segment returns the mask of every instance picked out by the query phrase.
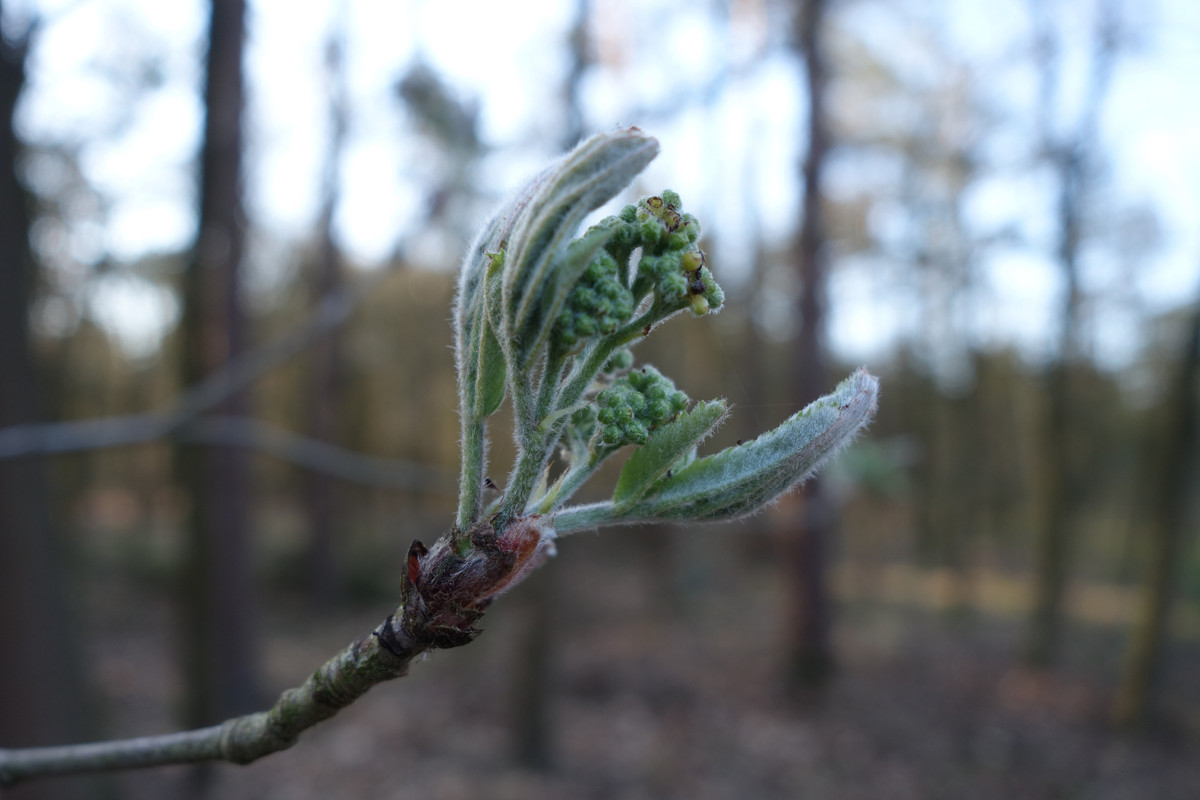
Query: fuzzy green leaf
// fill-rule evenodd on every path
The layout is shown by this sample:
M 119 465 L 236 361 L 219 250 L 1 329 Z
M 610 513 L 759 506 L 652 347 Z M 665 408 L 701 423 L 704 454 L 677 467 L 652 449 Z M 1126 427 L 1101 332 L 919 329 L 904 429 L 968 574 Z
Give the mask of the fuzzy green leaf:
M 497 283 L 506 257 L 505 248 L 518 218 L 528 204 L 530 195 L 520 195 L 492 217 L 469 249 L 462 264 L 454 310 L 455 328 L 455 348 L 461 413 L 465 422 L 481 420 L 495 410 L 503 399 L 503 386 L 506 372 L 503 359 L 496 363 L 488 356 L 485 363 L 485 339 L 488 335 L 498 345 L 494 330 L 488 331 L 488 287 Z M 497 402 L 494 395 L 497 379 L 501 385 L 501 396 Z
M 650 494 L 630 506 L 619 507 L 610 502 L 565 508 L 555 514 L 554 524 L 559 534 L 601 525 L 659 521 L 708 521 L 734 518 L 754 512 L 804 480 L 853 439 L 857 432 L 870 421 L 876 408 L 879 381 L 861 368 L 841 383 L 830 395 L 821 398 L 751 442 L 726 449 L 714 455 L 699 459 L 653 486 Z
M 639 511 L 653 518 L 684 520 L 711 520 L 737 517 L 752 512 L 799 483 L 817 469 L 822 462 L 850 442 L 861 427 L 869 421 L 876 408 L 878 380 L 860 369 L 844 381 L 829 395 L 818 399 L 774 429 L 745 444 L 735 446 L 696 461 L 672 477 Z
M 637 501 L 678 462 L 685 457 L 722 422 L 727 414 L 727 407 L 723 400 L 699 402 L 692 410 L 661 426 L 654 431 L 645 445 L 636 449 L 624 465 L 614 490 L 613 503 L 618 510 L 627 508 Z
M 502 324 L 497 327 L 512 367 L 520 370 L 535 362 L 566 297 L 591 257 L 578 259 L 579 263 L 563 264 L 568 245 L 585 216 L 617 194 L 658 154 L 657 141 L 633 127 L 612 133 L 597 135 L 585 141 L 558 163 L 535 178 L 521 196 L 530 198 L 513 231 L 503 281 Z M 596 249 L 603 246 L 608 237 L 596 237 Z
M 496 411 L 504 400 L 506 389 L 506 369 L 503 351 L 492 326 L 485 316 L 482 320 L 483 332 L 479 355 L 479 368 L 477 377 L 476 400 L 476 419 L 483 419 Z

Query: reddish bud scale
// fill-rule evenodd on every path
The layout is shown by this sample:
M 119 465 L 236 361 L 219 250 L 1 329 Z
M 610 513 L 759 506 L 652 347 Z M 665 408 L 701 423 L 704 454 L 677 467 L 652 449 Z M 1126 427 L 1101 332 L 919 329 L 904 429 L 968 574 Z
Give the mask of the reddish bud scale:
M 489 522 L 481 522 L 467 533 L 472 547 L 464 554 L 456 553 L 451 536 L 443 536 L 428 550 L 419 542 L 414 542 L 408 555 L 405 594 L 405 621 L 412 635 L 440 647 L 451 647 L 468 642 L 478 631 L 473 627 L 490 599 L 516 584 L 533 569 L 555 554 L 554 532 L 540 515 L 512 519 L 498 536 Z
M 506 526 L 505 531 L 496 541 L 501 552 L 512 559 L 508 573 L 493 586 L 487 597 L 492 597 L 517 584 L 535 568 L 556 554 L 554 531 L 546 524 L 540 514 L 513 520 Z

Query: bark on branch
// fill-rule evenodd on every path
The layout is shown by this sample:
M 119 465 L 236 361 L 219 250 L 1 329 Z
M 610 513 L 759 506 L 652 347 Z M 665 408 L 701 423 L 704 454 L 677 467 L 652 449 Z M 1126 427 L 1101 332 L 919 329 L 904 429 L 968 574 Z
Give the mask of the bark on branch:
M 91 744 L 0 750 L 0 787 L 37 777 L 219 760 L 243 765 L 293 745 L 303 731 L 336 714 L 378 683 L 405 675 L 413 658 L 430 649 L 446 649 L 470 643 L 480 632 L 475 626 L 493 597 L 512 585 L 553 553 L 553 534 L 539 516 L 518 518 L 501 533 L 484 521 L 465 533 L 451 528 L 428 549 L 419 540 L 412 543 L 401 579 L 402 605 L 370 634 L 354 642 L 314 672 L 301 686 L 285 691 L 270 710 L 229 719 L 217 725 L 180 733 Z M 465 536 L 470 540 L 470 553 L 459 555 L 452 542 Z
M 31 778 L 219 760 L 243 765 L 292 746 L 303 731 L 335 715 L 380 682 L 404 676 L 412 659 L 432 646 L 402 621 L 402 607 L 370 634 L 355 641 L 314 672 L 302 685 L 285 691 L 271 709 L 228 720 L 212 727 L 163 735 L 76 745 L 0 750 L 0 786 L 9 786 Z

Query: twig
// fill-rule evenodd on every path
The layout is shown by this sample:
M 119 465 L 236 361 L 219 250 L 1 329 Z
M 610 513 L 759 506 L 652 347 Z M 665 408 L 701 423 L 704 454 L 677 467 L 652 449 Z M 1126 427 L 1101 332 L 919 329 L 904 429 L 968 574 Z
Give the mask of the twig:
M 399 609 L 371 634 L 354 642 L 312 674 L 301 686 L 285 691 L 270 710 L 231 719 L 212 727 L 163 735 L 76 745 L 0 750 L 0 787 L 39 777 L 221 760 L 243 765 L 292 746 L 304 730 L 335 715 L 380 682 L 404 676 L 411 661 L 431 646 L 406 632 Z
M 58 454 L 142 443 L 165 437 L 203 412 L 217 406 L 276 366 L 303 352 L 308 346 L 344 323 L 359 304 L 374 292 L 376 285 L 394 270 L 381 270 L 355 288 L 350 288 L 323 298 L 310 318 L 273 342 L 249 352 L 211 375 L 186 393 L 166 410 L 124 416 L 55 423 L 18 425 L 0 429 L 0 460 L 35 454 Z
M 173 435 L 175 439 L 198 443 L 239 447 L 269 454 L 296 465 L 350 482 L 366 485 L 454 496 L 450 477 L 429 466 L 401 460 L 368 456 L 245 417 L 229 416 L 205 416 L 188 422 Z

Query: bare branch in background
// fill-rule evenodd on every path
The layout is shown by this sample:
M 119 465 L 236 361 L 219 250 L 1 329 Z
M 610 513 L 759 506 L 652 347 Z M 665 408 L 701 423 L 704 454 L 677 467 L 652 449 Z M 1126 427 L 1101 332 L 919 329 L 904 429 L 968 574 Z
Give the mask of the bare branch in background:
M 216 406 L 284 362 L 301 354 L 312 344 L 344 324 L 359 305 L 376 291 L 378 284 L 395 271 L 395 267 L 372 274 L 360 285 L 326 297 L 316 308 L 312 316 L 274 341 L 247 353 L 200 382 L 166 410 L 123 416 L 54 423 L 18 425 L 0 429 L 0 459 L 14 458 L 33 454 L 59 454 L 144 443 L 169 436 L 198 415 Z
M 440 474 L 429 466 L 402 460 L 374 457 L 353 452 L 322 441 L 294 433 L 251 418 L 227 416 L 206 416 L 187 423 L 174 434 L 173 438 L 181 441 L 243 448 L 274 456 L 301 467 L 349 482 L 378 487 L 410 490 L 454 496 L 450 476 Z

